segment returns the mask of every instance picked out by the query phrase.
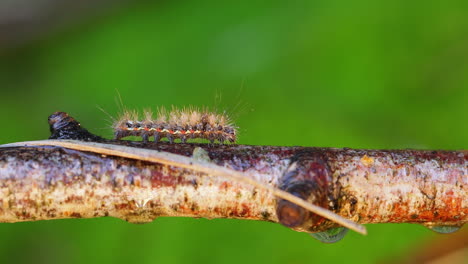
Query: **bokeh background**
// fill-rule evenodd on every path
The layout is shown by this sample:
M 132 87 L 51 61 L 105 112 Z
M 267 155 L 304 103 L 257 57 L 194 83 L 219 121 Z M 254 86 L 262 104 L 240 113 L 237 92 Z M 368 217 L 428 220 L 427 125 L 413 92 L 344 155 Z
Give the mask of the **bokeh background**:
M 235 1 L 224 3 L 209 0 L 177 1 L 107 1 L 7 0 L 0 2 L 0 143 L 45 139 L 48 135 L 47 116 L 57 110 L 68 112 L 94 133 L 110 137 L 109 118 L 99 107 L 115 117 L 119 111 L 118 93 L 127 108 L 194 105 L 215 107 L 232 111 L 240 128 L 240 144 L 320 146 L 374 148 L 468 149 L 468 1 L 402 1 L 341 1 L 337 0 L 295 1 Z M 345 239 L 333 245 L 323 244 L 305 234 L 292 231 L 277 224 L 251 221 L 161 218 L 149 224 L 136 225 L 112 218 L 60 220 L 0 225 L 0 263 L 321 263 L 391 263 L 429 255 L 428 246 L 446 247 L 468 235 L 466 227 L 460 235 L 438 235 L 418 225 L 398 224 L 368 225 L 369 235 L 364 237 L 350 231 Z M 468 251 L 465 247 L 451 261 L 468 261 Z

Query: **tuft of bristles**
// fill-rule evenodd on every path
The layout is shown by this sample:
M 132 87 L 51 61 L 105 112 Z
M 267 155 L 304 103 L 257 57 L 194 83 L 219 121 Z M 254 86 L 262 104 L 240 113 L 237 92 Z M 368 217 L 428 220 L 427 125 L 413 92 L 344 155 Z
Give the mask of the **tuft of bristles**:
M 155 118 L 151 110 L 144 110 L 141 117 L 137 111 L 125 110 L 121 117 L 114 122 L 113 127 L 115 134 L 115 139 L 120 139 L 129 136 L 141 136 L 144 142 L 148 142 L 150 137 L 154 137 L 154 141 L 157 142 L 166 137 L 171 144 L 175 139 L 179 139 L 183 143 L 191 139 L 207 139 L 212 143 L 217 142 L 222 143 L 226 142 L 235 143 L 236 139 L 237 128 L 232 123 L 229 117 L 224 113 L 222 114 L 211 112 L 206 109 L 200 109 L 191 107 L 180 109 L 173 108 L 170 112 L 163 108 L 159 109 Z

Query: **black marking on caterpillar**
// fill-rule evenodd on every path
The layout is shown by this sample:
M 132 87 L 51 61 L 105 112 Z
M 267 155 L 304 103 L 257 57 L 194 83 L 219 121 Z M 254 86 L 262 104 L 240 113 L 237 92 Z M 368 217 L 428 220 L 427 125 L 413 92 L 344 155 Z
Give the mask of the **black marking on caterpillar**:
M 124 111 L 124 114 L 114 122 L 113 126 L 115 139 L 119 139 L 130 136 L 137 136 L 142 137 L 143 142 L 148 142 L 151 136 L 156 143 L 165 137 L 171 144 L 176 139 L 180 139 L 181 143 L 185 143 L 191 139 L 206 139 L 213 143 L 216 141 L 220 143 L 228 142 L 235 143 L 236 139 L 237 129 L 232 123 L 229 118 L 225 113 L 221 114 L 211 112 L 205 109 L 189 108 L 185 108 L 180 110 L 174 108 L 170 111 L 166 111 L 164 108 L 160 108 L 156 120 L 150 110 L 145 110 L 141 119 L 136 111 Z

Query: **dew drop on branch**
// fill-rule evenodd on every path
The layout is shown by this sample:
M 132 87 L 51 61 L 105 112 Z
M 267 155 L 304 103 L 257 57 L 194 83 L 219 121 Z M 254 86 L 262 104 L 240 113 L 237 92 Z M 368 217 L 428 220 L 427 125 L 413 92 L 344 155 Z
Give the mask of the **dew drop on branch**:
M 343 227 L 339 227 L 337 228 L 332 228 L 325 231 L 323 232 L 313 233 L 309 234 L 316 239 L 324 243 L 334 243 L 339 241 L 344 238 L 344 236 L 348 233 L 348 229 Z
M 428 228 L 437 233 L 444 234 L 448 234 L 453 233 L 459 230 L 462 226 L 457 226 L 455 225 L 451 226 L 447 226 L 442 225 L 438 226 L 433 226 Z

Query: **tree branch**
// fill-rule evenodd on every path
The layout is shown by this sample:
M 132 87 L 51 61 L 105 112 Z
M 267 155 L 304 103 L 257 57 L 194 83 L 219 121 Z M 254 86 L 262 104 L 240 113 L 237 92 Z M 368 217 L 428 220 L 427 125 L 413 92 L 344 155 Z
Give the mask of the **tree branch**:
M 131 222 L 149 222 L 160 216 L 174 216 L 251 219 L 278 222 L 297 231 L 308 232 L 321 232 L 340 225 L 316 213 L 310 213 L 303 205 L 273 190 L 279 189 L 358 223 L 419 223 L 429 227 L 440 226 L 460 226 L 467 222 L 468 208 L 467 186 L 468 182 L 468 151 L 376 150 L 362 150 L 327 148 L 258 146 L 233 145 L 149 143 L 105 140 L 91 134 L 81 127 L 69 116 L 49 119 L 53 138 L 79 139 L 81 141 L 43 141 L 20 143 L 0 146 L 0 222 L 34 221 L 47 219 L 112 216 Z M 154 157 L 171 157 L 168 153 L 177 154 L 175 164 Z M 220 170 L 201 170 L 213 167 L 226 169 L 226 175 Z M 233 171 L 250 180 L 232 177 Z M 89 143 L 84 141 L 98 141 L 101 143 Z M 184 155 L 189 160 L 184 160 L 179 157 Z

